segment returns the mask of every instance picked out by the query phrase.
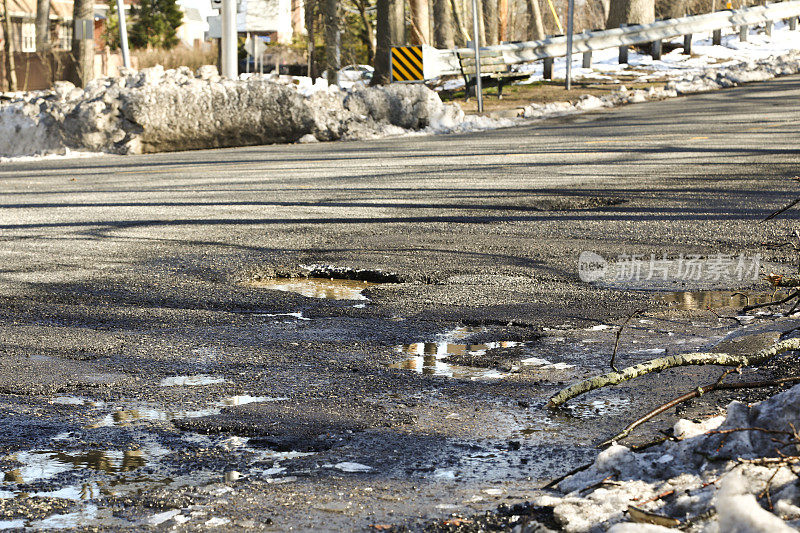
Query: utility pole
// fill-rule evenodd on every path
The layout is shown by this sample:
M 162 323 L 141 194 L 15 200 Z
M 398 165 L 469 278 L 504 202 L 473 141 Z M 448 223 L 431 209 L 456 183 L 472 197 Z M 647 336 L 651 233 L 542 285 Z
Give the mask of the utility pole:
M 222 0 L 222 22 L 221 57 L 221 75 L 227 78 L 234 79 L 238 78 L 237 51 L 238 45 L 236 21 L 236 0 Z

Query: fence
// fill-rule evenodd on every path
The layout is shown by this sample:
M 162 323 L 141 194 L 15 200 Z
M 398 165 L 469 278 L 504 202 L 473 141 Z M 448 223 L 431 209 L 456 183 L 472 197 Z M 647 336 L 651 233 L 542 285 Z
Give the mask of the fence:
M 659 56 L 661 40 L 685 36 L 685 47 L 690 48 L 692 34 L 712 33 L 715 43 L 719 44 L 722 29 L 738 28 L 741 37 L 746 38 L 747 29 L 764 23 L 767 33 L 771 32 L 772 25 L 778 20 L 789 20 L 792 27 L 796 27 L 797 19 L 800 14 L 800 0 L 793 0 L 733 11 L 729 10 L 700 15 L 657 21 L 653 23 L 577 34 L 573 38 L 573 53 L 590 54 L 594 51 L 620 47 L 620 60 L 626 60 L 627 46 L 645 43 L 654 43 L 652 50 L 654 55 Z M 510 65 L 565 56 L 567 52 L 567 36 L 557 36 L 543 40 L 490 46 L 480 49 L 494 56 L 501 55 L 505 63 Z M 456 50 L 437 50 L 438 76 L 461 74 L 459 58 L 472 58 L 474 63 L 475 52 L 470 47 Z

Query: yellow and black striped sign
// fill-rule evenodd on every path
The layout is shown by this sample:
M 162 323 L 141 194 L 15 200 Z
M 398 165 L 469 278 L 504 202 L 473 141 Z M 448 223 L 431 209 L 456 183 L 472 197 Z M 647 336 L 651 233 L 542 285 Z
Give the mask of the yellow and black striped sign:
M 391 55 L 392 63 L 392 79 L 396 81 L 420 81 L 424 79 L 423 68 L 423 59 L 422 46 L 404 46 L 402 47 L 392 47 Z

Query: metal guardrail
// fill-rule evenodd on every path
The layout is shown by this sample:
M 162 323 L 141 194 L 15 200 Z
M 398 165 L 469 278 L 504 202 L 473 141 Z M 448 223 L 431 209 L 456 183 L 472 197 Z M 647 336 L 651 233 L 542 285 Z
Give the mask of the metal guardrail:
M 769 24 L 779 20 L 794 19 L 800 15 L 800 0 L 789 1 L 731 11 L 721 11 L 707 14 L 657 21 L 650 24 L 629 26 L 607 30 L 589 32 L 573 35 L 573 53 L 583 53 L 644 43 L 658 42 L 676 37 L 716 31 L 729 28 L 746 28 L 764 23 Z M 502 53 L 504 61 L 509 65 L 565 56 L 567 52 L 567 36 L 559 36 L 537 41 L 481 47 L 481 51 Z M 438 50 L 437 59 L 441 67 L 440 75 L 451 75 L 460 74 L 459 56 L 463 58 L 476 56 L 474 50 L 468 47 L 456 50 Z

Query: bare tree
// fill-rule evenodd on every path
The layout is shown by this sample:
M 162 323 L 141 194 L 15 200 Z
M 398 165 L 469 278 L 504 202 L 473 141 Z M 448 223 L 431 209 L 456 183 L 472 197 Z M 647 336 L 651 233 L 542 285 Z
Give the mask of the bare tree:
M 541 9 L 539 2 L 539 0 L 527 0 L 527 4 L 529 16 L 528 31 L 528 38 L 534 40 L 541 40 L 545 38 L 545 33 Z
M 358 12 L 364 27 L 364 35 L 362 39 L 367 49 L 367 63 L 373 64 L 376 52 L 375 48 L 375 44 L 373 26 L 367 12 L 370 7 L 368 0 L 351 0 Z
M 623 24 L 644 24 L 653 22 L 655 18 L 655 11 L 654 0 L 610 0 L 609 15 L 606 24 L 606 28 L 614 28 L 619 27 Z
M 40 53 L 43 52 L 48 52 L 50 49 L 50 26 L 49 22 L 50 8 L 50 0 L 37 0 L 37 7 L 35 23 L 35 27 L 36 51 Z
M 10 13 L 8 5 L 8 0 L 3 0 L 3 15 L 2 19 L 4 42 L 4 53 L 6 77 L 9 91 L 17 91 L 16 67 L 13 54 L 11 26 L 10 17 Z
M 391 70 L 391 47 L 404 44 L 405 37 L 404 12 L 403 0 L 377 0 L 376 11 L 376 38 L 377 36 L 375 63 L 375 72 L 371 84 L 376 85 L 389 83 Z
M 484 40 L 482 41 L 482 45 L 494 45 L 498 44 L 498 0 L 483 0 L 482 5 L 484 25 Z
M 508 34 L 509 28 L 509 0 L 498 0 L 498 40 L 501 42 L 509 40 Z
M 464 11 L 460 4 L 460 0 L 450 0 L 453 16 L 455 26 L 458 32 L 461 44 L 466 44 L 471 38 L 466 26 L 467 22 L 464 15 Z
M 409 8 L 411 17 L 410 38 L 410 43 L 415 45 L 430 44 L 430 17 L 428 0 L 409 0 Z
M 308 39 L 307 52 L 308 76 L 315 80 L 316 77 L 316 56 L 315 39 L 316 31 L 315 24 L 317 12 L 317 0 L 306 0 L 304 12 L 305 24 Z
M 450 3 L 450 0 L 433 0 L 434 22 L 434 45 L 438 48 L 450 49 L 455 47 L 453 23 L 453 16 Z
M 93 11 L 94 5 L 92 0 L 75 0 L 73 6 L 73 20 L 76 26 L 73 36 L 72 47 L 72 53 L 76 66 L 76 81 L 80 86 L 85 87 L 87 83 L 93 79 L 94 75 L 94 49 L 93 26 Z

